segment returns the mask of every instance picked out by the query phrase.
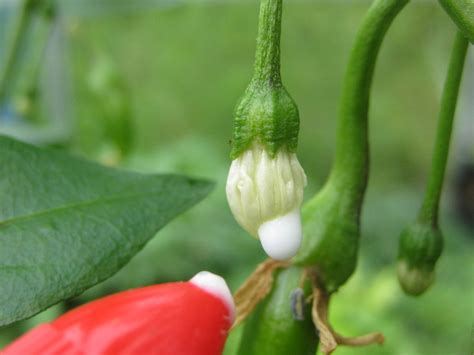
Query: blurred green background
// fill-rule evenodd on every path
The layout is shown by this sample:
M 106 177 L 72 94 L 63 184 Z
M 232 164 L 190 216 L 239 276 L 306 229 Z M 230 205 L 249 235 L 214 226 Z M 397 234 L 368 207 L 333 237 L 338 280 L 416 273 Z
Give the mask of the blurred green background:
M 237 226 L 226 203 L 224 189 L 228 166 L 233 107 L 251 78 L 259 4 L 255 1 L 177 1 L 64 0 L 58 2 L 56 16 L 50 21 L 37 16 L 29 31 L 17 65 L 14 85 L 0 112 L 0 131 L 36 143 L 55 146 L 103 163 L 143 172 L 173 172 L 214 179 L 218 184 L 211 196 L 195 208 L 176 219 L 160 233 L 119 273 L 76 298 L 60 304 L 28 320 L 0 329 L 0 348 L 37 324 L 53 319 L 66 310 L 98 297 L 125 289 L 162 282 L 188 279 L 201 270 L 208 270 L 224 276 L 234 291 L 264 256 L 258 243 Z M 381 330 L 386 336 L 385 346 L 354 349 L 340 348 L 334 354 L 447 354 L 468 354 L 473 352 L 474 322 L 474 267 L 473 230 L 458 217 L 456 176 L 466 160 L 472 163 L 472 136 L 466 140 L 466 121 L 460 118 L 457 122 L 442 208 L 441 224 L 445 237 L 445 250 L 438 265 L 436 284 L 420 298 L 406 297 L 398 286 L 394 269 L 399 231 L 414 219 L 421 200 L 429 166 L 440 94 L 455 28 L 435 1 L 414 1 L 403 11 L 390 30 L 379 57 L 372 94 L 370 125 L 372 166 L 369 187 L 363 214 L 363 235 L 357 272 L 335 296 L 331 309 L 331 319 L 335 328 L 346 336 Z M 368 1 L 286 1 L 284 10 L 282 44 L 282 75 L 284 82 L 300 108 L 301 126 L 298 155 L 308 177 L 307 199 L 320 188 L 330 169 L 334 148 L 335 128 L 341 82 L 355 33 L 369 5 Z M 4 0 L 0 4 L 0 62 L 6 49 L 18 3 Z M 474 96 L 466 75 L 458 116 L 473 118 L 469 106 Z M 232 354 L 238 341 L 238 330 L 227 343 L 226 354 Z

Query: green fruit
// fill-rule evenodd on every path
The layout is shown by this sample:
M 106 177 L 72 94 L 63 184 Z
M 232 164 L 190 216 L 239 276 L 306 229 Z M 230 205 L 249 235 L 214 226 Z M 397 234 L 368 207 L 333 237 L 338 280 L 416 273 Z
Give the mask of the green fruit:
M 270 295 L 259 305 L 254 313 L 249 317 L 245 323 L 242 337 L 238 353 L 240 355 L 286 355 L 291 354 L 306 355 L 311 355 L 315 354 L 318 341 L 315 328 L 312 321 L 311 315 L 310 304 L 306 305 L 304 312 L 304 320 L 295 320 L 301 315 L 295 316 L 292 307 L 292 294 L 298 288 L 301 279 L 302 269 L 296 267 L 292 267 L 281 271 L 276 276 L 274 287 Z M 309 295 L 308 291 L 305 295 Z

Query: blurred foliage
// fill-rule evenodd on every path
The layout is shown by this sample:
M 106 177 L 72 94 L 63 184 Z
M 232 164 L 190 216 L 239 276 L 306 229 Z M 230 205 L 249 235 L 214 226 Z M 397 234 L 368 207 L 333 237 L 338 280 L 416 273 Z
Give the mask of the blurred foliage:
M 75 127 L 72 139 L 66 148 L 90 158 L 140 171 L 178 172 L 217 180 L 217 187 L 211 197 L 173 222 L 123 269 L 113 277 L 76 298 L 55 307 L 31 319 L 0 330 L 0 348 L 34 325 L 54 318 L 66 309 L 112 292 L 153 283 L 187 279 L 200 270 L 209 270 L 225 277 L 234 291 L 264 256 L 257 242 L 240 229 L 233 219 L 225 201 L 224 189 L 229 160 L 232 112 L 252 73 L 258 12 L 257 2 L 227 2 L 168 3 L 133 12 L 102 11 L 96 16 L 75 16 L 72 10 L 61 19 L 68 38 L 68 58 L 71 74 Z M 466 354 L 472 351 L 472 325 L 474 313 L 474 269 L 472 233 L 455 219 L 449 186 L 445 190 L 441 223 L 446 239 L 445 251 L 437 269 L 438 278 L 432 289 L 418 299 L 406 297 L 397 284 L 394 266 L 400 229 L 414 219 L 421 200 L 428 170 L 441 88 L 455 26 L 435 2 L 414 2 L 397 18 L 383 46 L 377 67 L 371 103 L 371 131 L 372 163 L 369 187 L 363 214 L 363 235 L 357 272 L 334 298 L 330 313 L 335 328 L 349 336 L 377 330 L 385 333 L 387 340 L 383 348 L 338 349 L 335 354 Z M 282 40 L 282 77 L 300 109 L 301 129 L 298 154 L 308 176 L 307 198 L 318 189 L 328 174 L 334 148 L 335 126 L 341 81 L 355 32 L 368 6 L 368 2 L 290 2 L 285 4 Z M 238 343 L 238 330 L 229 340 L 225 354 L 232 354 Z M 110 116 L 119 127 L 119 140 L 109 135 Z M 124 136 L 127 154 L 117 154 Z M 118 87 L 109 92 L 108 86 L 117 82 Z M 98 93 L 101 89 L 107 93 L 103 100 Z

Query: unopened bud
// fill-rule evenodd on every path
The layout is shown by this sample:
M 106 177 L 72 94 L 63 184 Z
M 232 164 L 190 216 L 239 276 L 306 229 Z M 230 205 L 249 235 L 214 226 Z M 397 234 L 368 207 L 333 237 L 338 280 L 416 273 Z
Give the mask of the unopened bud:
M 301 243 L 302 235 L 300 209 L 303 199 L 303 191 L 306 184 L 306 176 L 295 154 L 280 148 L 273 159 L 261 145 L 254 144 L 251 148 L 243 152 L 239 157 L 232 161 L 227 181 L 226 191 L 228 202 L 234 216 L 239 224 L 254 237 L 258 237 L 266 253 L 271 257 L 278 260 L 285 260 L 294 256 L 297 252 Z

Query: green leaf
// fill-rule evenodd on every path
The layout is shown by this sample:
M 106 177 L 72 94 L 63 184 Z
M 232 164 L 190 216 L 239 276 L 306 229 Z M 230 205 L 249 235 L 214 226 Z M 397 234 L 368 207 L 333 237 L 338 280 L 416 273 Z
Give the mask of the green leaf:
M 72 157 L 64 153 L 34 147 L 0 135 L 0 326 L 31 316 L 60 301 L 76 295 L 114 274 L 136 254 L 156 232 L 172 219 L 205 197 L 212 188 L 212 183 L 171 175 L 145 175 L 108 168 Z M 158 262 L 150 268 L 160 267 Z
M 439 0 L 439 1 L 444 9 L 455 23 L 458 27 L 461 32 L 467 37 L 470 42 L 474 44 L 474 0 Z

